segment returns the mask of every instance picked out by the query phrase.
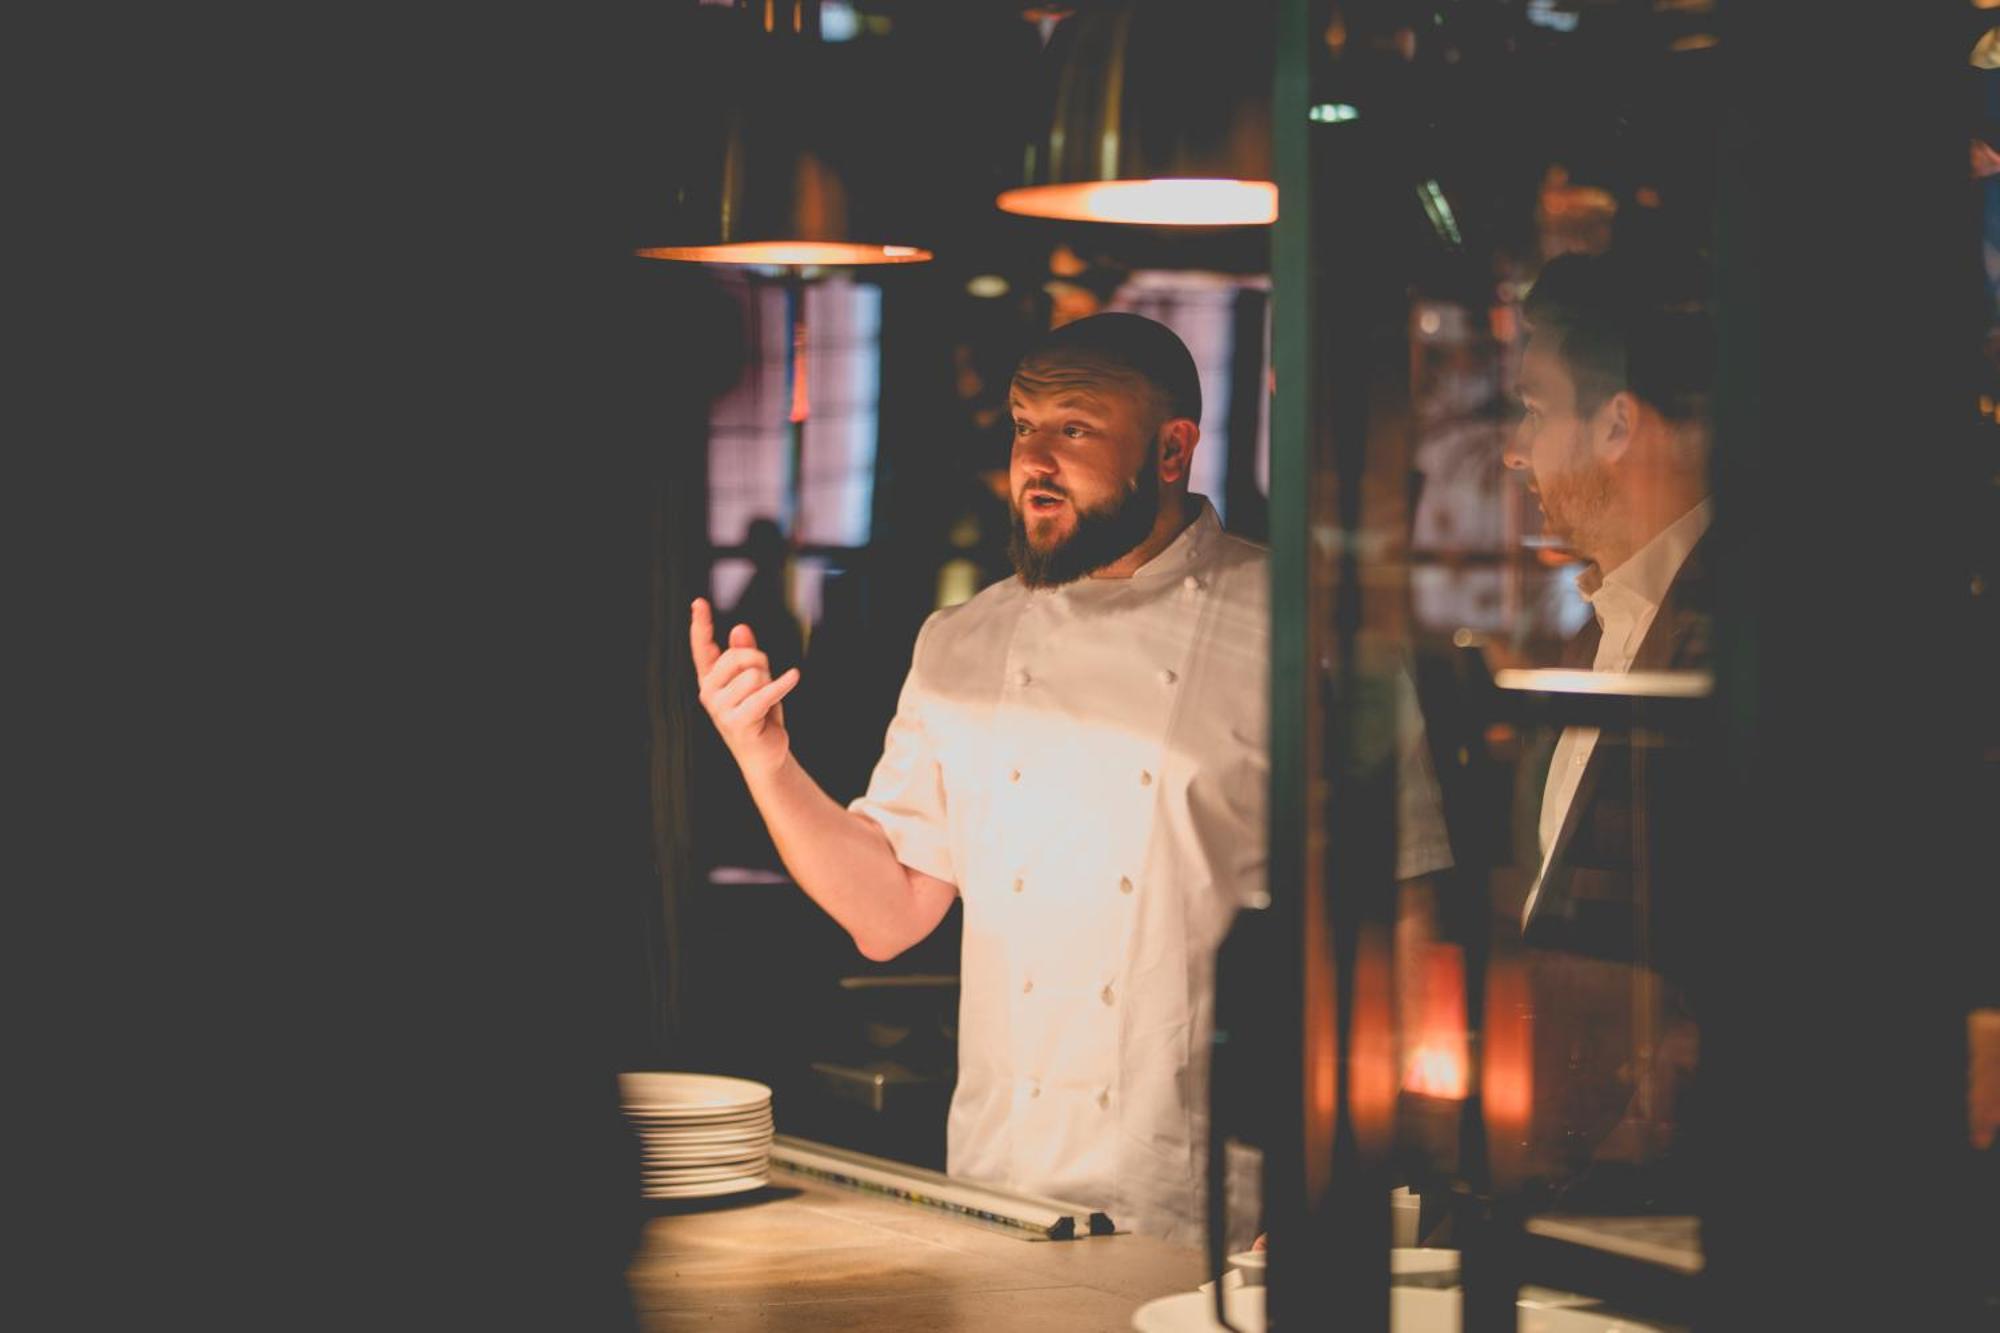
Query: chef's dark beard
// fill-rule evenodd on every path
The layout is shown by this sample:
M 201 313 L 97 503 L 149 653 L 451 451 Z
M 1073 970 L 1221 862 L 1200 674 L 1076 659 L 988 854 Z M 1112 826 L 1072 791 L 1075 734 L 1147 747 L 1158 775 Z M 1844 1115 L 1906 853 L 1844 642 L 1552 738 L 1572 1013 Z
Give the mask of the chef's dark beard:
M 1068 584 L 1112 563 L 1141 545 L 1151 533 L 1159 513 L 1160 497 L 1157 458 L 1150 455 L 1128 490 L 1114 502 L 1088 510 L 1077 506 L 1075 527 L 1069 537 L 1054 547 L 1040 552 L 1030 546 L 1020 496 L 1014 496 L 1009 544 L 1010 560 L 1023 583 L 1030 588 L 1051 588 Z

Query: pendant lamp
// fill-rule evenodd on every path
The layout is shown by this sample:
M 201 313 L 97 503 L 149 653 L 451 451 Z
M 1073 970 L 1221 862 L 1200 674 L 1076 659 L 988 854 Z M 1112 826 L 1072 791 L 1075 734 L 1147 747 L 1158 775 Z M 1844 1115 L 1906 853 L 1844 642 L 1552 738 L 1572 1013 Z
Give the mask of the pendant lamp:
M 1021 186 L 1001 192 L 995 203 L 1005 212 L 1046 218 L 1166 226 L 1268 225 L 1278 213 L 1271 161 L 1271 104 L 1276 32 L 1275 7 L 1266 0 L 1202 4 L 1171 0 L 1109 0 L 1082 5 L 1055 26 L 1043 53 L 1051 102 L 1045 129 L 1026 148 Z
M 729 8 L 702 5 L 690 28 L 699 67 L 698 86 L 679 93 L 667 159 L 657 243 L 637 250 L 642 257 L 674 261 L 804 268 L 922 262 L 933 257 L 898 232 L 867 189 L 867 176 L 880 155 L 881 128 L 857 123 L 834 69 L 842 53 L 820 42 L 816 0 L 761 1 Z

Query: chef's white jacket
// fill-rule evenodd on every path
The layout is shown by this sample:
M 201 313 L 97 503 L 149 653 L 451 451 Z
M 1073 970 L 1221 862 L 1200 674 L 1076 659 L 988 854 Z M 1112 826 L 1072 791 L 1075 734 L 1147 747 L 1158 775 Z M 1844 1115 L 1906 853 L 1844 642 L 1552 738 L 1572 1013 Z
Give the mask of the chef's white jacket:
M 1194 496 L 1200 513 L 1171 545 L 1127 579 L 1086 578 L 1057 589 L 1031 590 L 1012 577 L 926 620 L 870 789 L 850 806 L 881 824 L 902 863 L 957 886 L 964 905 L 958 1081 L 948 1120 L 947 1171 L 957 1177 L 1101 1208 L 1121 1227 L 1193 1245 L 1201 1242 L 1213 956 L 1237 908 L 1265 902 L 1269 636 L 1267 551 L 1223 531 L 1209 502 Z M 1434 816 L 1428 827 L 1403 837 L 1401 874 L 1419 874 L 1449 863 Z

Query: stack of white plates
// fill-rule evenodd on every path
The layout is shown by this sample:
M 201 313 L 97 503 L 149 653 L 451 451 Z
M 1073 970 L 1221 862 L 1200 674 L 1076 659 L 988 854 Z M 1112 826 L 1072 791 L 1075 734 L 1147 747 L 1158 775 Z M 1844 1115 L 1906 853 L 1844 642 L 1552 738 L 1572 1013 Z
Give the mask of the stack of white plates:
M 768 1160 L 774 1132 L 770 1088 L 757 1082 L 721 1076 L 671 1072 L 635 1072 L 620 1074 L 624 1110 L 637 1129 L 644 1146 L 642 1173 L 645 1197 L 664 1199 L 718 1196 L 756 1188 L 768 1184 Z

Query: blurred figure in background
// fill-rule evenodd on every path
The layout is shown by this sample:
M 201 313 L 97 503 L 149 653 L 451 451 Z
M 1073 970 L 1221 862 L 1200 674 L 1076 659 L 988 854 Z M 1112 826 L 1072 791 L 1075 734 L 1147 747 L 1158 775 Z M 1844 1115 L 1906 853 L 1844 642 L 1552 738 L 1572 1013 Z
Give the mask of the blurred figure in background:
M 1540 787 L 1538 867 L 1520 911 L 1556 1077 L 1536 1080 L 1561 1100 L 1537 1111 L 1574 1176 L 1565 1206 L 1625 1210 L 1684 1204 L 1685 1173 L 1672 1169 L 1695 1055 L 1694 1007 L 1680 971 L 1690 903 L 1713 879 L 1709 860 L 1721 843 L 1709 799 L 1719 787 L 1705 772 L 1716 748 L 1691 737 L 1638 745 L 1624 731 L 1571 725 L 1562 729 Z M 1523 304 L 1528 336 L 1518 381 L 1525 416 L 1504 450 L 1506 465 L 1525 474 L 1545 516 L 1547 530 L 1587 563 L 1576 582 L 1593 615 L 1567 647 L 1563 666 L 1603 673 L 1706 669 L 1710 663 L 1710 588 L 1704 553 L 1712 509 L 1708 488 L 1708 390 L 1713 368 L 1713 332 L 1703 309 L 1651 294 L 1633 269 L 1609 254 L 1551 259 Z M 1657 1011 L 1651 1010 L 1638 979 L 1658 978 Z

